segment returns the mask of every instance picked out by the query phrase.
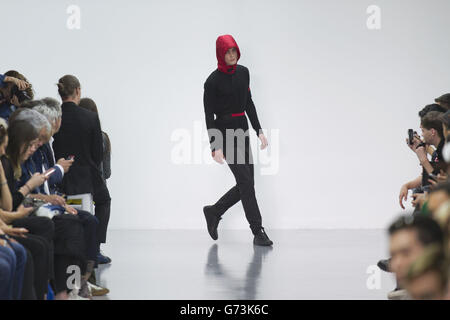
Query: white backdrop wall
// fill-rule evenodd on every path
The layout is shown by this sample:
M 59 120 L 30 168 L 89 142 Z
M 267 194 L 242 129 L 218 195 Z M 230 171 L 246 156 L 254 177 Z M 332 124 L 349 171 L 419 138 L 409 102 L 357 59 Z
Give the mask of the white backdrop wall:
M 203 150 L 207 149 L 202 99 L 204 80 L 216 68 L 215 41 L 219 34 L 233 34 L 242 52 L 239 63 L 250 68 L 252 92 L 262 126 L 267 130 L 279 129 L 279 139 L 268 140 L 272 146 L 272 161 L 278 160 L 277 174 L 261 175 L 264 164 L 256 164 L 255 180 L 257 197 L 266 228 L 384 228 L 399 211 L 397 197 L 400 185 L 420 173 L 419 163 L 404 143 L 407 128 L 419 128 L 418 111 L 436 97 L 450 90 L 450 44 L 448 40 L 450 3 L 446 0 L 328 0 L 314 1 L 260 0 L 94 1 L 2 1 L 0 5 L 2 20 L 2 47 L 0 51 L 0 73 L 14 68 L 25 74 L 34 85 L 37 97 L 57 96 L 55 83 L 63 74 L 75 74 L 82 82 L 82 95 L 92 97 L 97 103 L 103 128 L 112 139 L 112 178 L 107 182 L 113 198 L 110 228 L 204 228 L 202 207 L 215 201 L 235 183 L 227 166 L 210 163 L 175 164 L 172 152 L 180 142 L 172 141 L 172 135 L 184 129 Z M 239 202 L 223 221 L 222 228 L 248 228 Z M 377 5 L 381 10 L 381 30 L 369 30 L 366 25 L 369 5 Z M 71 4 L 81 9 L 81 29 L 69 30 L 65 24 L 70 15 L 66 11 Z M 195 127 L 201 124 L 203 140 L 195 139 Z M 198 146 L 191 149 L 193 158 Z

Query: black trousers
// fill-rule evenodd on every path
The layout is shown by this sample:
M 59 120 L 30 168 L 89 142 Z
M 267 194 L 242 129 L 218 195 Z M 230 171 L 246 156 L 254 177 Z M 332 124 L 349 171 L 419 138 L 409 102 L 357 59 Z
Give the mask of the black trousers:
M 106 243 L 107 231 L 110 216 L 111 200 L 109 191 L 104 180 L 102 184 L 100 182 L 93 194 L 93 199 L 95 203 L 95 216 L 98 220 L 97 233 L 97 237 L 98 243 Z
M 249 135 L 248 128 L 248 124 L 246 116 L 240 116 L 226 119 L 216 119 L 215 123 L 221 132 L 223 137 L 223 142 L 222 147 L 227 164 L 235 178 L 236 184 L 217 201 L 214 206 L 219 217 L 223 215 L 226 211 L 239 201 L 241 201 L 244 209 L 245 215 L 254 235 L 262 228 L 262 219 L 255 194 L 254 183 L 254 167 Z
M 24 246 L 27 250 L 28 253 L 27 262 L 24 279 L 24 286 L 22 292 L 22 299 L 27 300 L 32 300 L 36 299 L 43 300 L 48 288 L 48 284 L 50 279 L 49 271 L 51 267 L 49 263 L 53 261 L 53 257 L 48 257 L 51 253 L 49 246 L 49 244 L 45 238 L 31 234 L 27 234 L 26 238 L 20 237 L 14 237 L 14 239 Z
M 83 227 L 84 240 L 85 244 L 85 251 L 86 259 L 96 262 L 97 260 L 97 256 L 99 252 L 99 243 L 97 239 L 97 229 L 99 222 L 97 218 L 89 212 L 81 210 L 79 210 L 77 215 L 81 222 Z
M 22 245 L 29 249 L 34 258 L 35 264 L 39 264 L 37 268 L 46 268 L 46 275 L 45 279 L 52 279 L 54 276 L 54 265 L 53 256 L 54 250 L 53 241 L 55 229 L 53 221 L 50 219 L 43 217 L 30 216 L 25 218 L 18 219 L 13 221 L 12 226 L 18 228 L 25 228 L 30 232 L 26 236 L 32 240 L 27 241 L 23 238 L 16 238 Z M 37 298 L 40 299 L 41 286 L 36 283 L 37 294 Z M 45 247 L 46 254 L 42 253 L 42 247 Z M 37 274 L 41 275 L 41 270 L 36 270 Z

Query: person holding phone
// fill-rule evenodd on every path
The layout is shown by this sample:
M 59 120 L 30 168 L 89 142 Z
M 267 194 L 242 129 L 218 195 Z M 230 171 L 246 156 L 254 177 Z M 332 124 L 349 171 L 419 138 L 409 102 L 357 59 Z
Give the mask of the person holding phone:
M 259 122 L 255 106 L 252 100 L 250 85 L 250 77 L 248 68 L 237 64 L 240 57 L 240 50 L 234 38 L 230 35 L 222 35 L 216 39 L 216 55 L 218 62 L 218 68 L 211 73 L 204 84 L 204 108 L 206 124 L 210 141 L 213 160 L 223 165 L 225 159 L 237 183 L 213 205 L 205 206 L 203 210 L 206 219 L 208 232 L 215 241 L 218 237 L 217 228 L 223 214 L 231 207 L 239 201 L 243 204 L 245 214 L 254 237 L 254 245 L 269 246 L 273 244 L 262 226 L 262 220 L 254 189 L 254 168 L 250 145 L 249 129 L 246 114 L 249 118 L 252 126 L 261 142 L 261 149 L 266 148 L 268 144 Z M 236 135 L 238 141 L 234 143 Z M 232 145 L 230 150 L 228 143 Z

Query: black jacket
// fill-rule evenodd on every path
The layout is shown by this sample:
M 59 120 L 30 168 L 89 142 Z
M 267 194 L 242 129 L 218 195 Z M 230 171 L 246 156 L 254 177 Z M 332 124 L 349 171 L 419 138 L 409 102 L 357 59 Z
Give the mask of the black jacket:
M 214 113 L 218 116 L 236 113 L 246 112 L 251 124 L 257 135 L 261 132 L 261 126 L 257 114 L 255 106 L 252 100 L 249 84 L 250 80 L 249 71 L 245 66 L 237 65 L 234 74 L 227 74 L 222 72 L 217 69 L 209 76 L 204 85 L 204 106 L 206 125 L 207 129 L 217 129 L 214 120 Z M 210 134 L 210 143 L 212 142 L 212 138 Z
M 98 190 L 104 187 L 100 169 L 100 164 L 103 158 L 103 154 L 102 133 L 98 116 L 94 113 L 79 107 L 74 102 L 66 102 L 62 104 L 62 121 L 60 129 L 58 133 L 54 135 L 53 149 L 56 161 L 61 158 L 68 158 L 71 154 L 75 156 L 73 164 L 64 176 L 62 187 L 63 191 L 67 194 L 94 193 Z

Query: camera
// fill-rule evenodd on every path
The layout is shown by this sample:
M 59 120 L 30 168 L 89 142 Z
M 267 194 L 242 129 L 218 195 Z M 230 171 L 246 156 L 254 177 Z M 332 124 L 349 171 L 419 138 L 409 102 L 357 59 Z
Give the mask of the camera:
M 32 100 L 32 99 L 25 90 L 19 90 L 18 86 L 16 85 L 14 85 L 11 90 L 11 97 L 14 96 L 16 96 L 17 97 L 19 102 L 21 103 L 26 100 Z

